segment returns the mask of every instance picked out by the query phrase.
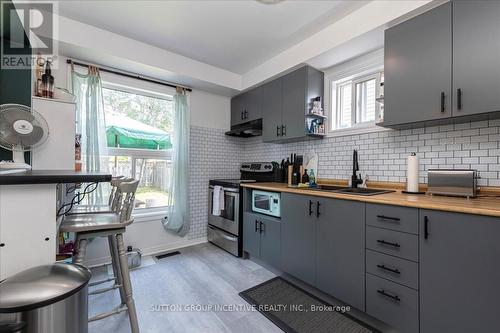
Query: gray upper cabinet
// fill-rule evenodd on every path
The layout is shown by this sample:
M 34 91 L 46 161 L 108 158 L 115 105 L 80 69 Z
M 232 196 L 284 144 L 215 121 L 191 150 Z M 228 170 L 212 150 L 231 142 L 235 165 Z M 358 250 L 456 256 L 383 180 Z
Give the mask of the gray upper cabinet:
M 254 90 L 261 89 L 260 92 L 249 95 L 250 92 L 246 93 L 249 100 L 255 100 L 260 96 L 261 100 L 261 113 L 254 113 L 261 115 L 263 119 L 263 142 L 274 142 L 294 140 L 306 137 L 308 132 L 306 126 L 306 113 L 310 110 L 312 98 L 323 97 L 324 91 L 324 73 L 309 66 L 305 66 L 274 80 Z M 241 116 L 240 111 L 232 108 L 232 117 L 237 117 Z M 238 104 L 236 99 L 233 107 L 237 108 Z M 252 106 L 255 102 L 246 102 Z M 244 119 L 240 122 L 248 121 L 248 119 Z M 252 118 L 256 119 L 251 112 Z M 238 123 L 232 122 L 233 125 Z
M 281 264 L 282 270 L 312 285 L 315 285 L 316 276 L 315 275 L 316 266 L 315 262 L 316 224 L 314 218 L 314 209 L 315 197 L 285 193 L 281 194 L 282 212 L 281 241 Z
M 500 67 L 499 63 L 500 55 L 500 1 L 454 1 L 453 6 L 453 85 L 454 91 L 453 116 L 461 116 L 496 111 L 500 111 Z
M 418 124 L 450 122 L 458 117 L 464 120 L 475 120 L 500 117 L 500 67 L 497 62 L 500 57 L 500 1 L 477 1 L 465 0 L 448 2 L 416 17 L 390 28 L 385 31 L 385 44 L 384 121 L 382 126 L 395 127 L 413 123 Z
M 262 118 L 262 106 L 263 100 L 262 91 L 263 93 L 262 87 L 258 87 L 249 91 L 234 97 L 231 100 L 231 126 Z
M 306 132 L 305 126 L 306 103 L 307 67 L 303 67 L 295 71 L 286 75 L 282 78 L 283 82 L 283 93 L 282 97 L 283 103 L 283 128 L 281 137 L 285 139 L 290 139 L 304 137 Z
M 390 28 L 385 31 L 385 58 L 384 73 L 385 77 L 384 90 L 384 126 L 389 126 L 447 118 L 451 116 L 452 41 L 452 21 L 451 3 L 446 3 L 430 11 Z
M 263 91 L 262 87 L 258 87 L 251 90 L 246 93 L 246 100 L 244 114 L 244 118 L 245 122 L 254 120 L 262 118 Z
M 500 320 L 498 302 L 500 294 L 500 267 L 499 263 L 500 253 L 500 243 L 498 239 L 500 232 L 500 219 L 482 216 L 425 210 L 420 210 L 420 332 L 427 333 L 456 332 L 498 332 L 500 328 Z
M 241 94 L 241 95 L 236 96 L 231 99 L 231 126 L 237 125 L 246 122 L 244 118 L 245 102 L 246 95 L 245 94 Z
M 263 125 L 263 129 L 262 133 L 264 142 L 277 141 L 281 135 L 282 129 L 282 79 L 280 78 L 263 85 L 263 114 L 264 118 Z
M 316 287 L 361 310 L 365 311 L 365 203 L 352 201 L 316 198 L 314 210 L 314 214 L 318 214 L 315 209 L 319 209 L 319 216 L 316 222 Z M 316 207 L 319 201 L 320 206 Z

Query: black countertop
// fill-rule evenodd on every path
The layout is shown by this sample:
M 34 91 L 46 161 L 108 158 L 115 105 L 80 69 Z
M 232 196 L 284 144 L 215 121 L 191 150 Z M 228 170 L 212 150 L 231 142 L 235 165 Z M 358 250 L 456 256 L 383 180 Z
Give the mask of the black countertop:
M 111 181 L 112 176 L 110 174 L 98 172 L 79 172 L 68 170 L 69 171 L 49 170 L 32 170 L 24 172 L 3 174 L 1 169 L 0 171 L 0 185 L 14 185 L 37 184 L 47 184 L 70 183 L 76 183 L 107 182 Z

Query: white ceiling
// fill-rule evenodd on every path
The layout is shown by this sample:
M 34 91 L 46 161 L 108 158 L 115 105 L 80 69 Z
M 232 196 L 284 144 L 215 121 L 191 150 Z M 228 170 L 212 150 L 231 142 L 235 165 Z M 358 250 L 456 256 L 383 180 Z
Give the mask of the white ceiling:
M 273 5 L 265 5 L 253 0 L 199 1 L 90 1 L 60 1 L 59 6 L 60 15 L 116 33 L 160 48 L 174 52 L 235 73 L 242 74 L 271 58 L 366 4 L 366 1 L 296 0 L 289 0 Z

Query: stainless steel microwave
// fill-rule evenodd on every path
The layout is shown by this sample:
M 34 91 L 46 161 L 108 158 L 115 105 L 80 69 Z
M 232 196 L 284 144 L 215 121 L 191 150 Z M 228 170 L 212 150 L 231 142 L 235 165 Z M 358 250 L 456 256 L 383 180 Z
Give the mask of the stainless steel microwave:
M 272 192 L 257 190 L 252 190 L 252 211 L 255 212 L 272 216 L 277 217 L 281 217 L 280 204 L 280 193 Z

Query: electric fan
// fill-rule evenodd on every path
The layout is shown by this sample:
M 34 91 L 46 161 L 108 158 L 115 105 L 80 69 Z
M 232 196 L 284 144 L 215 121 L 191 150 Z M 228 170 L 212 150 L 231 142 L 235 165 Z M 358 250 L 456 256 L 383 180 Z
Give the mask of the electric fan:
M 0 107 L 0 147 L 13 151 L 13 161 L 0 161 L 0 169 L 23 169 L 21 170 L 31 169 L 30 165 L 25 163 L 24 152 L 29 151 L 33 148 L 42 144 L 47 140 L 49 132 L 48 124 L 44 118 L 39 113 L 24 105 L 16 104 L 2 104 Z

